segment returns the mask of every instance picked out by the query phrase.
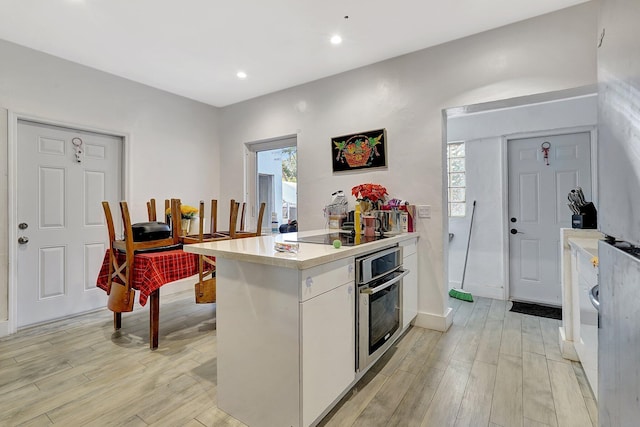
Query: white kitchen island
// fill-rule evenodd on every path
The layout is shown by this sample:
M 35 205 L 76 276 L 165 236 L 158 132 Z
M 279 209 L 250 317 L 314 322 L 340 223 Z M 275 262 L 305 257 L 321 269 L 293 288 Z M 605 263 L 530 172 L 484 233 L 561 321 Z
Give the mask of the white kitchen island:
M 417 234 L 403 234 L 356 246 L 336 248 L 331 245 L 300 243 L 298 253 L 284 253 L 274 250 L 274 241 L 295 240 L 296 233 L 206 243 L 184 246 L 185 251 L 217 257 L 217 393 L 218 407 L 251 427 L 315 426 L 364 373 L 355 370 L 356 350 L 356 297 L 354 263 L 357 256 L 395 245 L 403 246 L 404 267 L 417 266 Z M 403 323 L 406 328 L 417 312 L 417 271 L 412 271 L 403 281 L 403 310 L 406 314 Z M 299 235 L 321 234 L 327 231 L 311 231 Z

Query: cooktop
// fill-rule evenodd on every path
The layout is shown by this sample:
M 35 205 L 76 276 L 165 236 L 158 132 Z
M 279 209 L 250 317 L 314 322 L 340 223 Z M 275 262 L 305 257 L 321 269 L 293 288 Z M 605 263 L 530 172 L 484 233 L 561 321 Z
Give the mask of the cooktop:
M 294 240 L 284 240 L 288 242 L 311 243 L 332 245 L 334 240 L 340 240 L 343 246 L 356 246 L 355 238 L 355 234 L 348 232 L 334 232 L 336 233 L 323 234 L 301 237 Z M 367 243 L 380 240 L 386 237 L 385 235 L 367 236 L 361 235 L 359 244 Z

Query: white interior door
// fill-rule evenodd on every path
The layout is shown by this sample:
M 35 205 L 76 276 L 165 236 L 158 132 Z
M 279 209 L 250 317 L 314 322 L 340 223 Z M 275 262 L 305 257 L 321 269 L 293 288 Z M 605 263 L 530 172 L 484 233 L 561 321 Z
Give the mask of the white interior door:
M 571 227 L 571 212 L 568 206 L 567 193 L 577 186 L 582 187 L 587 201 L 591 201 L 591 175 L 590 132 L 510 140 L 507 145 L 509 174 L 508 199 L 510 242 L 509 288 L 511 299 L 562 306 L 560 279 L 560 227 Z M 542 149 L 543 142 L 549 142 L 549 164 L 545 161 Z
M 17 326 L 22 327 L 106 306 L 106 294 L 96 287 L 96 280 L 107 246 L 107 234 L 101 201 L 108 199 L 112 204 L 121 199 L 122 179 L 122 138 L 22 121 L 18 121 L 17 219 L 19 242 L 17 256 Z M 76 157 L 76 144 L 82 152 Z

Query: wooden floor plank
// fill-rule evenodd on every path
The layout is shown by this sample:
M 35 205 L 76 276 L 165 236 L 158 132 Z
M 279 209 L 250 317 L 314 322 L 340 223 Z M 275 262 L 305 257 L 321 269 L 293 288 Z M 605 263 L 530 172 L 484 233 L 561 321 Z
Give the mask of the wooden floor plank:
M 195 420 L 204 426 L 209 427 L 247 427 L 246 425 L 227 414 L 216 407 L 212 407 L 206 409 L 195 417 Z M 195 427 L 201 427 L 196 425 Z
M 497 365 L 499 356 L 503 330 L 503 320 L 499 320 L 488 318 L 485 325 L 485 328 L 482 330 L 480 340 L 476 354 L 476 360 L 487 363 Z
M 461 406 L 459 410 L 455 424 L 456 427 L 468 427 L 482 425 L 488 425 L 489 421 L 496 376 L 497 366 L 480 361 L 476 361 L 473 365 L 465 391 Z
M 371 427 L 376 426 L 386 426 L 389 419 L 390 419 L 416 377 L 413 373 L 400 370 L 396 370 L 383 385 L 378 392 L 354 422 L 353 426 Z
M 523 401 L 523 411 L 524 417 L 553 427 L 557 427 L 557 420 L 547 365 L 547 360 L 544 355 L 528 352 L 523 352 L 523 396 L 527 396 Z
M 454 424 L 463 398 L 466 385 L 468 381 L 471 369 L 471 364 L 452 359 L 447 368 L 432 400 L 429 406 L 421 424 L 422 427 L 440 427 Z
M 548 360 L 548 366 L 557 418 L 559 427 L 581 427 L 593 425 L 576 377 L 571 364 L 560 362 L 553 360 Z
M 470 316 L 474 308 L 474 303 L 464 301 L 460 306 L 454 314 L 453 317 L 453 324 L 460 326 L 466 326 Z
M 473 363 L 479 346 L 481 335 L 485 325 L 486 320 L 490 307 L 490 301 L 484 298 L 480 298 L 473 302 L 474 309 L 469 317 L 463 334 L 451 357 L 458 360 L 466 362 Z
M 418 374 L 387 424 L 388 427 L 404 426 L 405 427 L 419 427 L 422 421 L 430 403 L 433 398 L 445 372 L 441 370 L 427 366 L 424 366 Z
M 437 341 L 432 351 L 429 355 L 425 363 L 433 367 L 444 370 L 446 369 L 457 346 L 464 334 L 466 328 L 453 324 L 446 333 L 441 335 Z
M 508 308 L 507 307 L 507 302 L 503 300 L 499 300 L 493 299 L 491 302 L 490 309 L 488 315 L 488 319 L 502 321 Z
M 160 347 L 156 352 L 148 349 L 148 308 L 124 315 L 122 331 L 113 332 L 111 311 L 103 310 L 22 330 L 12 336 L 0 339 L 0 425 L 46 426 L 51 425 L 129 426 L 164 425 L 248 427 L 215 406 L 217 398 L 217 343 L 215 305 L 194 305 L 192 290 L 181 294 L 162 296 L 161 303 Z M 450 298 L 455 321 L 447 333 L 412 327 L 394 346 L 345 396 L 318 425 L 340 427 L 365 424 L 409 427 L 421 425 L 471 425 L 498 427 L 528 426 L 539 427 L 597 425 L 597 406 L 580 365 L 561 359 L 558 343 L 558 321 L 527 316 L 507 311 L 511 303 L 474 296 L 473 304 Z M 548 364 L 548 384 L 544 380 L 544 363 Z
M 560 322 L 556 319 L 540 318 L 540 323 L 546 358 L 569 364 L 571 363 L 571 361 L 563 358 L 561 352 L 559 344 L 559 338 L 558 338 Z
M 522 351 L 545 355 L 545 349 L 541 330 L 539 317 L 524 315 L 522 317 Z
M 504 426 L 515 427 L 521 427 L 523 424 L 523 364 L 522 358 L 501 353 L 499 358 L 491 410 L 491 422 Z
M 362 412 L 370 403 L 383 385 L 389 378 L 385 376 L 369 370 L 356 384 L 330 413 L 320 422 L 320 426 L 334 427 L 351 426 Z
M 500 353 L 517 357 L 521 357 L 522 353 L 522 317 L 519 313 L 507 312 L 504 319 L 501 344 Z

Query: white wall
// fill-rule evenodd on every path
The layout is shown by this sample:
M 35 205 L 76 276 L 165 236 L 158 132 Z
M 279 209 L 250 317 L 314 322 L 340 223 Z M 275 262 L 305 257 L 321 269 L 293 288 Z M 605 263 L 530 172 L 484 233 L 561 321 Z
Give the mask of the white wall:
M 221 133 L 229 158 L 221 166 L 222 176 L 231 178 L 222 190 L 223 200 L 242 193 L 243 143 L 295 133 L 298 137 L 298 204 L 301 229 L 323 228 L 322 207 L 332 192 L 340 188 L 348 192 L 356 183 L 373 182 L 385 185 L 392 196 L 432 206 L 432 218 L 418 221 L 420 260 L 419 325 L 443 329 L 447 313 L 447 255 L 444 251 L 448 225 L 445 209 L 442 109 L 458 105 L 465 105 L 593 84 L 596 80 L 595 36 L 597 32 L 597 4 L 592 2 L 393 59 L 224 108 L 221 115 Z M 330 137 L 383 127 L 387 129 L 388 168 L 367 172 L 332 174 Z
M 145 201 L 151 198 L 181 197 L 186 204 L 196 205 L 198 200 L 219 197 L 220 185 L 220 149 L 218 141 L 218 110 L 213 107 L 180 97 L 0 40 L 0 106 L 15 112 L 74 125 L 103 129 L 128 135 L 129 151 L 128 199 L 134 221 L 146 218 Z M 3 265 L 0 270 L 0 323 L 7 318 L 7 275 L 5 271 L 8 240 L 5 232 L 0 232 L 0 257 Z M 0 148 L 4 154 L 0 171 L 5 178 L 0 185 L 0 195 L 6 201 L 7 135 L 3 120 L 0 120 Z M 8 222 L 6 208 L 0 215 L 2 227 Z
M 507 169 L 505 148 L 503 142 L 503 137 L 520 133 L 558 130 L 597 125 L 597 94 L 586 96 L 452 117 L 447 120 L 447 133 L 449 141 L 466 141 L 467 192 L 468 209 L 466 218 L 450 218 L 449 231 L 455 234 L 449 246 L 449 286 L 459 288 L 463 273 L 465 252 L 467 244 L 472 201 L 476 200 L 477 204 L 465 278 L 464 288 L 475 295 L 503 299 L 507 298 L 505 287 L 508 280 L 505 273 L 507 231 L 509 223 L 503 208 L 507 192 L 504 186 L 504 175 Z
M 501 206 L 502 192 L 502 171 L 500 166 L 502 162 L 501 137 L 469 141 L 465 143 L 466 177 L 467 187 L 466 191 L 467 209 L 466 218 L 449 218 L 449 232 L 455 234 L 449 245 L 449 286 L 460 288 L 463 274 L 465 253 L 468 240 L 473 200 L 477 201 L 472 239 L 469 243 L 470 248 L 464 288 L 475 295 L 502 299 L 504 283 L 503 272 L 504 268 L 502 255 L 503 223 Z M 481 287 L 482 293 L 476 288 Z

